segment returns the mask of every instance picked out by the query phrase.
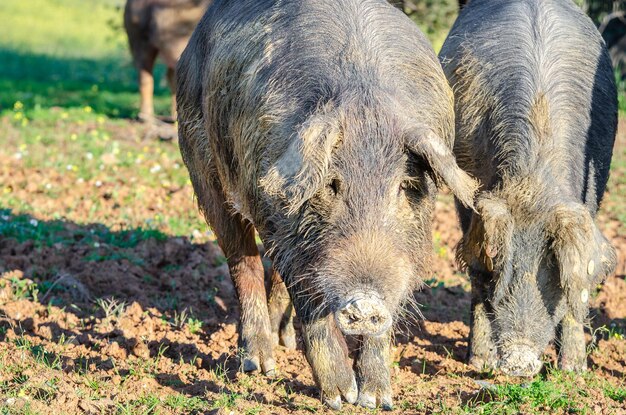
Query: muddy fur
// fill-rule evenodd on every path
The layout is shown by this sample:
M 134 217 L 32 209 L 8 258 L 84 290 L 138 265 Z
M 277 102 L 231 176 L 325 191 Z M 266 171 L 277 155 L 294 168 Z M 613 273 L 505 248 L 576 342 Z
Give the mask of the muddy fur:
M 424 36 L 406 16 L 383 0 L 350 0 L 256 1 L 216 1 L 202 20 L 178 66 L 180 148 L 201 207 L 230 262 L 242 248 L 229 232 L 250 226 L 257 230 L 288 290 L 303 326 L 306 354 L 326 402 L 333 408 L 341 404 L 341 395 L 350 402 L 356 399 L 352 385 L 355 380 L 351 364 L 337 363 L 337 356 L 344 356 L 345 342 L 331 314 L 355 292 L 366 292 L 382 299 L 382 305 L 396 320 L 413 291 L 430 272 L 431 222 L 437 182 L 446 183 L 467 205 L 472 205 L 477 183 L 456 166 L 453 154 L 453 96 L 435 55 Z M 358 364 L 389 380 L 388 359 L 374 360 L 373 353 L 364 353 Z M 255 307 L 242 313 L 242 333 L 250 323 L 247 316 L 270 320 L 263 303 L 249 304 L 241 302 L 242 307 Z M 231 266 L 232 279 L 252 277 L 238 271 Z M 380 352 L 385 358 L 390 348 L 381 346 Z M 388 392 L 376 387 L 377 395 Z M 238 290 L 240 299 L 249 295 Z M 361 381 L 362 390 L 371 390 Z M 271 355 L 271 348 L 260 354 Z
M 145 121 L 154 121 L 153 94 L 154 87 L 153 70 L 157 56 L 160 55 L 167 66 L 167 77 L 172 93 L 172 118 L 176 119 L 176 100 L 175 67 L 193 31 L 212 0 L 127 0 L 124 15 L 124 24 L 128 37 L 131 52 L 135 66 L 138 71 L 141 99 L 139 119 Z
M 461 223 L 464 233 L 458 252 L 459 261 L 467 267 L 473 286 L 472 321 L 469 356 L 471 362 L 501 367 L 517 374 L 532 375 L 538 368 L 536 363 L 561 322 L 561 366 L 570 369 L 586 368 L 582 325 L 587 315 L 589 292 L 614 270 L 616 253 L 593 222 L 607 182 L 617 120 L 616 91 L 609 57 L 601 37 L 587 16 L 569 0 L 472 0 L 461 12 L 440 54 L 444 70 L 455 92 L 457 114 L 455 152 L 459 165 L 482 182 L 475 213 L 459 205 Z M 515 355 L 535 361 L 507 363 L 507 356 Z

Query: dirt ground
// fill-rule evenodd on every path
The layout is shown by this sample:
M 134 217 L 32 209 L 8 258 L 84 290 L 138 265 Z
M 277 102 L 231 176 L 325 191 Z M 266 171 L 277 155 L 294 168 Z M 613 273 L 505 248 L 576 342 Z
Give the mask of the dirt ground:
M 0 363 L 5 369 L 0 377 L 1 414 L 18 413 L 27 403 L 34 413 L 76 414 L 117 413 L 139 413 L 302 414 L 325 411 L 300 347 L 295 351 L 278 347 L 275 351 L 280 373 L 273 379 L 239 373 L 236 352 L 238 307 L 223 256 L 211 238 L 191 239 L 160 234 L 131 241 L 132 236 L 119 231 L 112 220 L 105 224 L 87 224 L 72 220 L 28 216 L 19 219 L 48 224 L 58 241 L 49 246 L 34 239 L 0 238 Z M 461 237 L 451 197 L 443 194 L 438 201 L 434 229 L 435 250 L 433 276 L 416 296 L 424 318 L 397 334 L 393 369 L 395 413 L 575 413 L 626 414 L 626 401 L 607 395 L 606 388 L 623 388 L 626 371 L 626 343 L 623 336 L 626 329 L 626 235 L 622 224 L 606 212 L 599 216 L 600 225 L 620 253 L 617 274 L 608 279 L 593 298 L 588 340 L 593 341 L 588 360 L 591 374 L 580 376 L 557 374 L 548 369 L 540 381 L 557 385 L 567 381 L 577 387 L 563 396 L 567 404 L 555 406 L 553 402 L 498 406 L 496 402 L 515 399 L 493 385 L 528 385 L 530 381 L 507 378 L 496 373 L 478 372 L 464 363 L 467 345 L 470 300 L 468 279 L 456 270 L 453 248 Z M 0 159 L 0 184 L 9 184 L 17 197 L 64 212 L 72 199 L 72 217 L 87 217 L 92 206 L 74 202 L 90 198 L 94 191 L 101 196 L 102 217 L 113 217 L 118 207 L 134 195 L 135 184 L 113 194 L 104 186 L 95 186 L 98 176 L 78 185 L 67 175 L 24 164 L 13 156 Z M 196 211 L 189 186 L 175 193 L 148 189 L 133 205 L 133 212 L 164 203 L 165 196 L 181 210 Z M 72 192 L 51 199 L 35 185 L 43 180 Z M 342 413 L 371 413 L 344 403 Z M 548 368 L 555 364 L 554 350 L 547 350 L 545 358 Z M 11 221 L 20 212 L 14 212 L 1 219 Z M 618 146 L 626 145 L 623 133 Z M 132 136 L 134 129 L 122 133 Z

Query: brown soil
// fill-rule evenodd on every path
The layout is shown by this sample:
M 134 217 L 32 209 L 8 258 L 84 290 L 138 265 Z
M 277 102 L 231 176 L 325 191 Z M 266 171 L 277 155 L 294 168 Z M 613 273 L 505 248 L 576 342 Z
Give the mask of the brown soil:
M 43 413 L 119 413 L 120 404 L 150 394 L 164 399 L 173 393 L 202 398 L 218 413 L 301 414 L 325 410 L 318 401 L 318 393 L 301 350 L 291 351 L 278 347 L 275 352 L 281 375 L 277 380 L 238 373 L 236 355 L 238 306 L 223 258 L 213 241 L 197 244 L 184 237 L 169 237 L 165 240 L 147 239 L 128 249 L 111 246 L 88 247 L 77 242 L 43 247 L 31 241 L 17 243 L 13 238 L 0 240 L 0 365 L 18 364 L 24 341 L 43 346 L 49 358 L 58 358 L 56 388 L 52 399 L 30 398 L 34 408 Z M 485 385 L 519 382 L 503 376 L 477 372 L 463 362 L 467 346 L 470 298 L 467 278 L 456 270 L 453 248 L 461 237 L 450 195 L 443 195 L 437 205 L 434 234 L 436 245 L 433 280 L 416 297 L 425 318 L 398 334 L 395 352 L 394 386 L 396 413 L 448 413 L 446 408 L 456 408 L 487 400 Z M 617 274 L 607 280 L 592 301 L 592 330 L 605 325 L 622 334 L 626 328 L 626 237 L 620 223 L 603 213 L 598 220 L 618 250 L 620 259 Z M 597 347 L 589 354 L 589 365 L 599 378 L 619 387 L 626 376 L 626 342 L 601 331 L 594 331 Z M 0 183 L 37 183 L 44 179 L 62 184 L 67 177 L 16 165 L 14 160 L 0 160 Z M 588 387 L 582 400 L 596 413 L 626 413 L 626 404 L 607 398 L 600 388 Z M 10 279 L 52 282 L 34 298 L 16 298 Z M 202 322 L 202 329 L 192 334 L 188 325 L 177 328 L 174 309 L 187 310 Z M 108 316 L 94 301 L 113 297 L 127 304 L 122 312 Z M 22 193 L 32 203 L 58 203 L 66 210 L 68 199 L 50 200 L 33 188 Z M 67 221 L 62 226 L 69 236 L 92 232 L 99 225 L 85 225 Z M 162 204 L 162 194 L 148 190 L 134 209 Z M 89 378 L 104 383 L 97 397 L 77 393 Z M 189 188 L 173 196 L 177 206 L 195 210 Z M 30 368 L 20 373 L 32 380 L 49 381 L 51 372 Z M 70 198 L 77 199 L 95 187 L 64 184 L 73 190 Z M 235 405 L 219 405 L 224 396 L 235 396 Z M 95 254 L 108 257 L 106 261 L 88 260 Z M 546 361 L 554 363 L 554 351 L 546 352 Z M 102 209 L 117 202 L 109 195 Z M 364 412 L 346 404 L 344 412 Z M 106 224 L 115 230 L 114 220 Z M 584 376 L 578 382 L 589 382 Z M 0 379 L 9 383 L 16 379 Z

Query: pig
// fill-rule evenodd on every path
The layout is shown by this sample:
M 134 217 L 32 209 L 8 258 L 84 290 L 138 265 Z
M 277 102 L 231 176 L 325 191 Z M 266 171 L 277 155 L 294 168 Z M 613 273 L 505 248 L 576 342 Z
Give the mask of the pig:
M 600 31 L 605 41 L 611 57 L 614 68 L 618 71 L 621 80 L 626 80 L 626 11 L 618 11 L 606 16 L 599 28 Z
M 587 368 L 583 325 L 588 314 L 590 293 L 616 266 L 616 252 L 594 223 L 607 181 L 617 123 L 616 89 L 610 59 L 603 41 L 591 20 L 570 0 L 472 0 L 461 11 L 440 53 L 444 71 L 455 93 L 456 135 L 454 150 L 459 166 L 480 181 L 481 187 L 475 201 L 475 211 L 458 204 L 463 237 L 458 249 L 458 258 L 468 271 L 472 286 L 471 324 L 468 357 L 470 363 L 479 368 L 498 368 L 507 375 L 532 376 L 542 368 L 541 355 L 552 340 L 556 338 L 561 369 L 580 371 Z
M 256 229 L 274 264 L 274 284 L 282 277 L 282 284 L 273 292 L 287 292 L 301 325 L 304 351 L 324 402 L 332 408 L 341 408 L 342 399 L 368 407 L 391 408 L 390 351 L 393 326 L 399 321 L 414 290 L 429 273 L 429 258 L 432 251 L 431 220 L 437 184 L 446 184 L 463 204 L 471 206 L 478 183 L 457 166 L 452 151 L 454 128 L 453 96 L 436 56 L 424 35 L 402 12 L 383 0 L 245 0 L 238 2 L 217 0 L 209 9 L 193 35 L 177 66 L 180 149 L 201 209 L 226 256 L 240 305 L 240 352 L 243 371 L 275 372 L 272 347 L 283 334 L 274 322 L 289 320 L 269 314 L 261 264 L 255 240 Z M 354 364 L 350 358 L 345 336 L 354 336 L 358 342 Z M 288 307 L 269 307 L 273 314 Z
M 167 67 L 167 78 L 172 94 L 171 116 L 172 120 L 176 120 L 176 103 L 175 67 L 195 27 L 212 0 L 127 0 L 124 13 L 124 25 L 128 38 L 131 54 L 138 73 L 140 94 L 140 109 L 138 117 L 140 121 L 148 123 L 155 123 L 153 99 L 154 85 L 153 70 L 157 55 L 161 56 Z

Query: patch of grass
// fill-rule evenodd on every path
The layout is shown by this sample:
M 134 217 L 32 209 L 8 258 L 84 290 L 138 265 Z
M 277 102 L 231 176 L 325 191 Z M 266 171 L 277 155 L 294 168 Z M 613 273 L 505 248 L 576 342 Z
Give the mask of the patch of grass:
M 125 311 L 126 305 L 126 301 L 120 301 L 112 297 L 107 299 L 101 298 L 96 299 L 96 304 L 104 313 L 106 319 L 116 318 L 118 319 L 122 317 Z
M 57 244 L 67 245 L 71 244 L 82 243 L 99 246 L 105 244 L 124 249 L 136 247 L 140 242 L 150 239 L 154 239 L 158 241 L 165 241 L 168 236 L 156 229 L 139 227 L 137 228 L 118 231 L 113 231 L 109 228 L 100 224 L 92 225 L 89 230 L 83 228 L 71 231 L 66 229 L 66 223 L 61 220 L 46 221 L 38 220 L 27 214 L 21 214 L 13 215 L 11 209 L 0 209 L 0 237 L 16 239 L 20 243 L 27 241 L 32 241 L 38 246 L 51 246 Z M 103 261 L 106 257 L 101 258 L 95 255 L 87 260 Z
M 536 377 L 529 383 L 495 385 L 491 388 L 482 390 L 475 398 L 466 403 L 462 409 L 465 413 L 490 415 L 495 414 L 516 414 L 520 413 L 537 414 L 557 412 L 588 414 L 589 409 L 585 404 L 581 404 L 581 398 L 588 396 L 586 391 L 576 383 L 576 375 L 569 373 L 553 370 L 549 370 L 549 374 L 546 378 L 540 375 Z
M 35 219 L 28 215 L 12 215 L 10 209 L 0 209 L 0 236 L 6 238 L 15 238 L 18 242 L 33 241 L 38 245 L 50 246 L 56 243 L 62 243 L 69 244 L 71 240 L 64 231 L 64 227 L 61 223 L 56 221 L 48 222 Z
M 163 402 L 165 407 L 175 410 L 179 413 L 182 411 L 186 411 L 185 413 L 207 409 L 208 405 L 205 401 L 198 397 L 188 397 L 184 395 L 180 394 L 167 396 Z
M 626 116 L 626 79 L 621 79 L 620 73 L 616 70 L 615 74 L 618 93 L 618 104 L 621 115 Z
M 80 0 L 30 0 L 26 2 L 18 0 L 5 0 L 0 3 L 0 14 L 3 18 L 3 35 L 0 41 L 0 103 L 0 111 L 11 108 L 16 100 L 24 103 L 26 116 L 31 117 L 33 111 L 40 111 L 57 106 L 69 108 L 90 105 L 98 113 L 113 117 L 134 117 L 137 113 L 136 75 L 129 56 L 126 37 L 122 27 L 122 7 L 124 2 L 119 0 L 94 0 L 87 2 Z M 168 93 L 164 80 L 156 85 L 156 109 L 166 114 L 169 101 Z M 163 79 L 164 65 L 157 65 L 157 79 Z
M 39 291 L 38 285 L 29 279 L 22 279 L 15 277 L 11 277 L 3 281 L 4 280 L 0 280 L 0 286 L 4 286 L 8 285 L 12 294 L 13 298 L 18 299 L 31 299 L 37 302 Z
M 31 347 L 31 352 L 37 363 L 41 364 L 49 369 L 60 370 L 61 368 L 61 363 L 60 356 L 54 353 L 46 351 L 44 347 L 40 345 L 36 345 Z
M 223 391 L 225 392 L 220 393 L 216 399 L 215 399 L 211 408 L 212 410 L 219 409 L 231 409 L 236 406 L 237 402 L 242 396 L 241 394 L 234 392 L 229 392 Z
M 201 320 L 191 317 L 190 316 L 187 320 L 187 325 L 189 329 L 189 331 L 193 334 L 200 332 L 203 324 Z
M 626 390 L 625 386 L 617 387 L 610 385 L 606 385 L 603 390 L 605 395 L 606 396 L 616 402 L 621 403 L 626 403 Z

